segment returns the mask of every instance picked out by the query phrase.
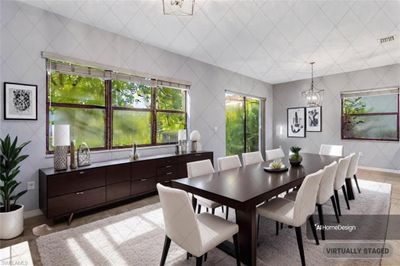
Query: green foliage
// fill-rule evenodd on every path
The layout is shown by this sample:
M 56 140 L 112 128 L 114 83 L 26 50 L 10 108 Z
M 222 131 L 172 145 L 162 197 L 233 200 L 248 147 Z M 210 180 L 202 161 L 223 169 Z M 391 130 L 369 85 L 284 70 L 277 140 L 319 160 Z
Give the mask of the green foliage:
M 301 149 L 301 148 L 297 146 L 293 146 L 289 148 L 292 153 L 290 157 L 290 160 L 297 161 L 298 161 L 302 158 L 301 157 L 299 153 Z
M 124 110 L 113 110 L 113 138 L 112 143 L 113 147 L 131 146 L 133 143 L 142 144 L 151 144 L 151 115 L 150 111 L 143 111 L 143 112 Z
M 52 72 L 49 77 L 49 101 L 55 103 L 59 103 L 82 104 L 90 105 L 105 106 L 105 90 L 104 81 L 99 78 L 87 77 L 75 75 L 70 75 L 64 74 L 57 72 Z
M 112 106 L 135 108 L 145 108 L 149 109 L 151 105 L 151 87 L 140 84 L 128 82 L 117 80 L 112 80 Z
M 18 140 L 17 136 L 11 143 L 11 139 L 8 134 L 4 139 L 0 139 L 0 180 L 2 181 L 2 185 L 0 187 L 0 195 L 3 207 L 4 212 L 8 212 L 15 208 L 16 201 L 24 194 L 26 193 L 26 189 L 15 194 L 15 189 L 22 183 L 16 181 L 16 177 L 20 172 L 20 168 L 19 164 L 29 156 L 27 155 L 20 155 L 23 148 L 31 142 L 25 142 L 18 146 Z
M 226 129 L 226 154 L 229 155 L 240 154 L 244 152 L 259 151 L 259 118 L 260 102 L 255 99 L 247 98 L 244 102 L 244 98 L 239 96 L 227 96 L 225 103 Z M 246 106 L 246 126 L 244 120 L 245 115 L 244 112 L 244 103 Z M 246 130 L 246 140 L 244 138 L 244 130 Z M 245 144 L 245 140 L 246 142 L 246 150 L 244 150 Z
M 345 135 L 349 135 L 350 136 L 354 135 L 354 130 L 357 125 L 366 122 L 360 117 L 355 115 L 363 114 L 367 113 L 365 99 L 362 97 L 356 97 L 354 98 L 345 98 L 343 101 L 343 107 L 342 105 L 343 111 L 343 121 L 344 131 Z
M 156 101 L 157 109 L 162 110 L 171 110 L 184 111 L 185 105 L 184 107 L 185 97 L 185 92 L 182 90 L 166 87 L 158 87 L 156 93 Z
M 169 143 L 176 142 L 178 141 L 177 136 L 178 130 L 186 128 L 185 127 L 185 115 L 186 114 L 157 112 L 157 143 Z
M 271 163 L 270 164 L 270 168 L 275 169 L 281 169 L 283 165 L 283 164 L 280 160 L 276 160 Z

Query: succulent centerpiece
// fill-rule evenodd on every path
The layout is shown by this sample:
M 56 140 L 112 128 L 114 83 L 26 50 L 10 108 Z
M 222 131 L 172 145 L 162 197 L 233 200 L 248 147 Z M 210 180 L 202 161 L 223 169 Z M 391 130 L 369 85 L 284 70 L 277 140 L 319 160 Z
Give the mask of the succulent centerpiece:
M 289 161 L 292 166 L 298 166 L 300 165 L 302 161 L 302 157 L 299 153 L 301 149 L 300 147 L 296 146 L 292 146 L 290 149 L 290 150 L 292 153 L 289 158 Z

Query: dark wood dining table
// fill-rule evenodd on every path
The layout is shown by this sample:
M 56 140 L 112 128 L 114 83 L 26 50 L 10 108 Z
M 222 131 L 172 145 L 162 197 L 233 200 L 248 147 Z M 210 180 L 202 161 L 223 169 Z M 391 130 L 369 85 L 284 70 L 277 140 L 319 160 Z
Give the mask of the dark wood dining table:
M 236 222 L 239 227 L 239 240 L 241 261 L 247 265 L 256 265 L 257 248 L 256 213 L 256 206 L 261 203 L 277 195 L 301 184 L 306 175 L 316 172 L 332 162 L 337 160 L 341 157 L 302 153 L 303 160 L 301 166 L 291 168 L 287 158 L 282 160 L 285 165 L 289 166 L 288 171 L 280 173 L 274 173 L 266 172 L 263 168 L 269 165 L 268 161 L 231 170 L 217 172 L 213 174 L 190 178 L 177 179 L 172 181 L 172 187 L 178 188 L 209 199 L 236 210 Z M 230 252 L 230 243 L 217 246 L 233 256 L 234 252 Z

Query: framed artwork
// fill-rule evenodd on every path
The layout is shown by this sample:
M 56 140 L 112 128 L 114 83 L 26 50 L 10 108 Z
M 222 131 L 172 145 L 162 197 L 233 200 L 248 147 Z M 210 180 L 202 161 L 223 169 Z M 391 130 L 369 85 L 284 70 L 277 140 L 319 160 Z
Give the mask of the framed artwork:
M 306 124 L 306 131 L 309 132 L 322 132 L 322 107 L 320 106 L 316 106 L 318 107 L 307 107 L 306 110 L 306 117 L 307 115 Z
M 292 138 L 304 138 L 306 137 L 305 120 L 305 108 L 303 107 L 297 107 L 293 108 L 288 108 L 287 111 L 287 137 Z
M 37 85 L 33 85 L 27 84 L 4 82 L 4 120 L 37 120 Z

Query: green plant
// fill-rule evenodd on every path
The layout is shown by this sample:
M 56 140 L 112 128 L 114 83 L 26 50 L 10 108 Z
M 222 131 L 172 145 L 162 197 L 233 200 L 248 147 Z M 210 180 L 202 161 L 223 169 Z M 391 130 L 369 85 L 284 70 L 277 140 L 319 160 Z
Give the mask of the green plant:
M 302 158 L 301 157 L 299 153 L 301 149 L 301 148 L 297 146 L 293 146 L 289 148 L 292 153 L 290 157 L 290 160 L 294 161 L 298 161 Z
M 270 164 L 270 168 L 273 169 L 281 169 L 283 165 L 281 161 L 280 160 L 276 160 L 274 161 Z
M 18 138 L 16 137 L 11 143 L 11 139 L 8 134 L 4 139 L 0 139 L 0 179 L 2 183 L 0 187 L 0 191 L 1 201 L 3 206 L 0 210 L 3 212 L 8 212 L 16 209 L 16 202 L 22 195 L 26 193 L 26 189 L 15 194 L 14 193 L 15 189 L 22 183 L 15 180 L 17 176 L 20 172 L 20 168 L 19 164 L 29 156 L 27 155 L 20 155 L 23 148 L 30 143 L 30 141 L 22 143 L 21 145 L 17 146 Z

